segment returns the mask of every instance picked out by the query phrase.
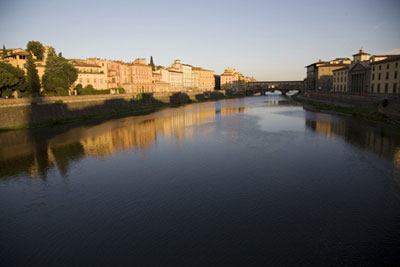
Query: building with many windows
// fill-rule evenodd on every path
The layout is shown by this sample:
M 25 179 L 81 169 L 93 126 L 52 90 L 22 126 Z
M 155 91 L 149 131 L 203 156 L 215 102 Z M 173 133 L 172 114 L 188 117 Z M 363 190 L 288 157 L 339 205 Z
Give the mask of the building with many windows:
M 333 91 L 342 92 L 367 93 L 379 93 L 394 94 L 399 93 L 399 62 L 400 55 L 374 55 L 372 56 L 361 49 L 358 53 L 353 55 L 353 60 L 351 65 L 333 71 Z
M 87 63 L 86 60 L 73 59 L 68 61 L 78 70 L 78 76 L 76 80 L 72 86 L 74 87 L 78 84 L 81 84 L 84 88 L 88 85 L 92 85 L 94 89 L 108 89 L 107 76 L 99 65 Z
M 399 76 L 400 72 L 400 55 L 388 55 L 385 59 L 378 61 L 371 62 L 370 90 L 371 92 L 375 93 L 396 94 L 400 94 L 400 80 Z
M 306 66 L 307 70 L 307 76 L 305 80 L 305 90 L 332 90 L 333 86 L 333 71 L 348 66 L 352 61 L 348 58 L 337 58 L 330 61 L 323 61 L 321 60 L 310 65 Z
M 345 66 L 345 67 L 337 69 L 333 71 L 333 82 L 332 91 L 345 92 L 347 91 L 347 80 L 349 67 L 347 66 Z
M 212 70 L 208 70 L 201 68 L 197 67 L 193 67 L 193 74 L 196 73 L 197 73 L 198 77 L 198 86 L 194 88 L 196 89 L 197 87 L 197 90 L 202 92 L 209 91 L 213 91 L 215 87 L 215 82 L 214 73 Z

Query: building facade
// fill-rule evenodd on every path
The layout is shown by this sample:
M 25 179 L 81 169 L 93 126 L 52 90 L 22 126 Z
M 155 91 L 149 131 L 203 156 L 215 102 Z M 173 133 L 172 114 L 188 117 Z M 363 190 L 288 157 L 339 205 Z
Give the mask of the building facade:
M 400 55 L 388 55 L 385 59 L 378 61 L 371 62 L 370 90 L 370 91 L 374 93 L 393 94 L 400 94 L 400 80 L 399 76 L 400 70 Z
M 94 89 L 98 90 L 103 89 L 107 89 L 108 87 L 107 76 L 99 65 L 95 64 L 90 64 L 83 60 L 68 60 L 78 71 L 78 76 L 76 80 L 72 86 L 74 87 L 78 84 L 81 84 L 84 88 L 88 85 L 92 85 Z
M 307 70 L 307 76 L 305 80 L 305 90 L 332 90 L 333 86 L 333 72 L 334 70 L 342 68 L 351 64 L 351 60 L 347 58 L 337 58 L 330 61 L 319 61 L 312 64 L 306 66 Z
M 179 92 L 183 91 L 183 72 L 172 68 L 170 68 L 168 69 L 169 77 L 169 91 L 174 92 Z
M 348 80 L 348 71 L 349 67 L 347 65 L 346 67 L 340 68 L 333 71 L 333 84 L 332 91 L 341 92 L 346 92 L 348 88 L 347 84 Z

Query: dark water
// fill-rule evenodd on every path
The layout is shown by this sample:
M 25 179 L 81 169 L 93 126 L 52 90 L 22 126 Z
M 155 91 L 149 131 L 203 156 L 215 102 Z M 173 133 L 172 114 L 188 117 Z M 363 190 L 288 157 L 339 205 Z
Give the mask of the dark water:
M 0 266 L 203 266 L 237 265 L 298 266 L 400 266 L 400 130 L 326 114 L 308 112 L 280 97 L 268 96 L 197 104 L 171 109 L 140 117 L 131 117 L 87 124 L 0 134 Z

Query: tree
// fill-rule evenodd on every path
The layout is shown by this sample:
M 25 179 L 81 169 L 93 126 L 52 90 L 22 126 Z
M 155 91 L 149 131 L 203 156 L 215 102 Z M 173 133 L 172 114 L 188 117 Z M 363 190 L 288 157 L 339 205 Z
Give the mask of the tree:
M 39 77 L 38 72 L 36 68 L 36 66 L 31 55 L 29 55 L 27 61 L 27 90 L 32 94 L 36 96 L 39 95 L 41 86 Z
M 2 56 L 3 60 L 7 55 L 7 51 L 4 44 L 3 45 Z
M 74 83 L 78 76 L 78 72 L 76 68 L 68 62 L 69 61 L 61 56 L 56 56 L 55 51 L 49 53 L 47 58 L 45 72 L 42 78 L 42 84 L 44 89 L 47 94 L 52 95 L 60 95 L 61 87 L 65 92 L 61 94 L 68 94 L 68 89 L 69 91 L 71 85 Z
M 150 64 L 149 65 L 151 66 L 153 71 L 157 70 L 156 69 L 156 67 L 153 60 L 153 59 L 152 55 L 150 59 Z
M 44 48 L 42 44 L 38 41 L 29 41 L 27 45 L 27 49 L 26 50 L 33 53 L 39 61 L 43 60 Z
M 5 69 L 1 68 L 0 69 L 0 96 L 2 96 L 4 91 L 11 89 L 18 83 L 18 79 L 12 74 Z
M 13 91 L 17 91 L 24 92 L 26 89 L 26 80 L 25 76 L 24 71 L 18 68 L 16 68 L 9 64 L 4 62 L 0 62 L 0 67 L 1 71 L 0 78 L 0 95 L 4 96 L 3 95 L 4 91 L 6 91 L 7 89 L 8 94 Z

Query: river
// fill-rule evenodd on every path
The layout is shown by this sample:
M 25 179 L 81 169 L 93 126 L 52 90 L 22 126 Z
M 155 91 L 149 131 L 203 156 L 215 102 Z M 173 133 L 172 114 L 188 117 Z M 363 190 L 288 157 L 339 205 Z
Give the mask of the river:
M 380 266 L 400 264 L 400 131 L 394 128 L 334 115 L 310 112 L 280 96 L 253 97 L 195 104 L 161 110 L 149 115 L 58 126 L 53 128 L 6 132 L 0 134 L 0 266 L 203 266 L 235 265 L 299 266 Z

